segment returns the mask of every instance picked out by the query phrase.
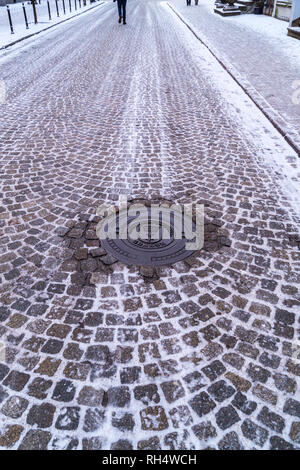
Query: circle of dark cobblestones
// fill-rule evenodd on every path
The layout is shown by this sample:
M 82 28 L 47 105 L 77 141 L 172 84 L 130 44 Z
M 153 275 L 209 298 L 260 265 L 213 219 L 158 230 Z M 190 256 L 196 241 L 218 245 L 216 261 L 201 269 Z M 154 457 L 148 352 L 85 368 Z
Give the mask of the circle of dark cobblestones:
M 171 240 L 167 248 L 171 247 L 171 256 L 164 256 L 165 260 L 159 259 L 157 263 L 149 262 L 152 258 L 147 254 L 146 249 L 137 250 L 138 246 L 134 245 L 130 248 L 133 254 L 135 249 L 137 254 L 136 262 L 127 261 L 126 256 L 120 255 L 117 243 L 114 247 L 111 242 L 123 242 L 123 240 L 99 240 L 96 231 L 101 218 L 96 216 L 90 221 L 88 216 L 81 215 L 78 221 L 69 221 L 68 227 L 59 229 L 59 235 L 63 237 L 65 247 L 69 249 L 73 250 L 73 255 L 63 262 L 62 268 L 68 271 L 74 272 L 73 279 L 74 284 L 82 284 L 89 285 L 91 274 L 97 272 L 108 274 L 113 273 L 113 265 L 119 261 L 126 264 L 139 266 L 139 270 L 142 277 L 146 280 L 155 280 L 159 278 L 159 267 L 168 266 L 174 266 L 177 262 L 184 261 L 189 266 L 193 265 L 197 255 L 196 251 L 185 250 L 185 239 L 179 240 Z M 202 250 L 209 252 L 215 252 L 225 246 L 229 247 L 231 244 L 230 240 L 222 234 L 220 228 L 222 224 L 217 218 L 210 221 L 204 220 L 204 245 Z M 154 249 L 150 252 L 160 255 L 160 250 L 155 250 L 155 243 L 153 243 Z M 149 207 L 152 201 L 144 201 L 138 200 Z M 131 241 L 124 240 L 127 249 Z M 174 242 L 180 242 L 180 245 L 175 244 Z M 162 250 L 166 249 L 165 245 Z M 175 251 L 178 246 L 179 250 Z

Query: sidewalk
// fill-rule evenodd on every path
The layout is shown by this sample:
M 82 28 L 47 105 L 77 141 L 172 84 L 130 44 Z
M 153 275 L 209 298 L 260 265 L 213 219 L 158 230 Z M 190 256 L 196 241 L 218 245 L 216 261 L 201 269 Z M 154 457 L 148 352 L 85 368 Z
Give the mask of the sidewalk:
M 300 104 L 296 104 L 292 97 L 296 95 L 293 85 L 297 86 L 295 82 L 300 80 L 300 42 L 296 39 L 287 36 L 287 29 L 288 23 L 263 15 L 250 14 L 227 18 L 220 17 L 213 12 L 214 0 L 199 0 L 199 6 L 187 7 L 185 0 L 169 0 L 169 4 L 176 9 L 179 14 L 187 20 L 199 37 L 212 50 L 224 65 L 229 65 L 230 73 L 238 75 L 237 79 L 251 95 L 255 94 L 265 112 L 276 122 L 280 123 L 280 127 L 288 134 L 293 135 L 294 140 L 300 143 Z
M 56 5 L 55 0 L 49 0 L 51 20 L 49 18 L 48 8 L 46 0 L 41 0 L 41 4 L 37 3 L 36 6 L 38 24 L 34 24 L 33 10 L 31 2 L 24 2 L 29 27 L 27 30 L 26 28 L 22 3 L 13 4 L 9 5 L 14 32 L 12 35 L 8 18 L 7 7 L 5 6 L 0 7 L 0 49 L 23 38 L 34 34 L 44 30 L 69 18 L 73 17 L 99 5 L 105 3 L 97 0 L 90 4 L 90 0 L 86 0 L 86 6 L 83 5 L 83 0 L 70 0 L 64 0 L 65 10 L 65 15 L 64 13 L 62 0 L 58 0 L 58 4 L 59 18 L 57 15 Z M 70 9 L 70 3 L 71 5 L 71 12 Z

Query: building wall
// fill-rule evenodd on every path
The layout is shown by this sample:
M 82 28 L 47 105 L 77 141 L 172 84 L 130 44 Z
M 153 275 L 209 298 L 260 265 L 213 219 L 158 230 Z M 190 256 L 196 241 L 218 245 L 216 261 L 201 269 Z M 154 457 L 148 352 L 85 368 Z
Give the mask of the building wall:
M 300 0 L 293 0 L 293 4 L 292 9 L 290 21 L 291 23 L 297 19 L 300 18 Z
M 276 0 L 276 2 L 274 12 L 274 16 L 279 19 L 286 21 L 290 21 L 292 6 L 292 0 Z

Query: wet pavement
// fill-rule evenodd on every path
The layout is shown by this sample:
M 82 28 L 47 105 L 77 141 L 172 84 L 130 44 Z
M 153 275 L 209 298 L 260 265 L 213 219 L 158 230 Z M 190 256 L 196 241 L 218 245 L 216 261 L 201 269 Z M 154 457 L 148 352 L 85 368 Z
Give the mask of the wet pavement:
M 295 356 L 299 343 L 299 285 L 300 279 L 299 196 L 294 189 L 300 171 L 297 156 L 209 53 L 163 3 L 129 1 L 128 26 L 118 25 L 115 7 L 109 4 L 66 24 L 0 57 L 1 77 L 7 85 L 7 100 L 0 118 L 1 139 L 0 268 L 0 335 L 5 347 L 5 359 L 0 365 L 0 447 L 19 449 L 287 449 L 300 447 L 299 362 Z M 204 204 L 206 225 L 212 241 L 194 259 L 151 270 L 126 266 L 104 253 L 95 234 L 97 206 L 105 202 L 116 203 L 121 193 L 129 198 Z M 215 243 L 219 236 L 225 243 Z

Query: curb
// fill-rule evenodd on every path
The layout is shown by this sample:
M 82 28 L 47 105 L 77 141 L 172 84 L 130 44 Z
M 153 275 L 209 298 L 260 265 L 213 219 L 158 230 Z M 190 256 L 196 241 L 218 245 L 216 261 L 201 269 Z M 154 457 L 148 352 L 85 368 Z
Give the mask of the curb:
M 4 50 L 16 44 L 39 34 L 46 31 L 67 21 L 83 14 L 87 12 L 104 4 L 103 0 L 102 2 L 76 14 L 65 19 L 52 25 L 33 33 L 23 37 L 17 40 L 5 45 L 1 47 L 0 46 L 0 51 Z
M 300 135 L 292 126 L 288 124 L 282 116 L 276 111 L 272 107 L 254 87 L 244 78 L 241 75 L 230 63 L 220 58 L 218 53 L 213 46 L 209 45 L 208 40 L 204 41 L 195 30 L 193 26 L 185 19 L 181 15 L 174 7 L 167 3 L 168 6 L 174 13 L 185 25 L 192 33 L 208 50 L 218 62 L 234 80 L 238 84 L 251 100 L 260 110 L 287 142 L 295 151 L 300 158 Z

